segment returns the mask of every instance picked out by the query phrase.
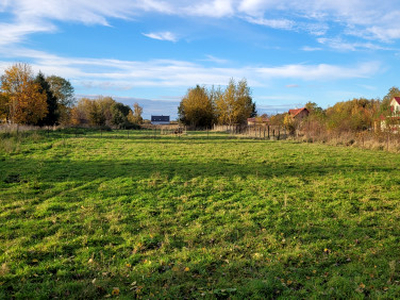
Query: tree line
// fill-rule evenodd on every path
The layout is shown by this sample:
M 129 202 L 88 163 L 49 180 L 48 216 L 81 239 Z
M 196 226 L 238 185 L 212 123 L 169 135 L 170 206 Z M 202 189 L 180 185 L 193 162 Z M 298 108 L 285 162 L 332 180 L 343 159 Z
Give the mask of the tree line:
M 257 115 L 256 107 L 251 96 L 251 91 L 245 78 L 236 83 L 232 78 L 224 91 L 221 87 L 217 88 L 213 87 L 209 89 L 203 86 L 198 85 L 193 88 L 189 88 L 186 94 L 182 99 L 178 108 L 178 114 L 180 122 L 193 128 L 210 128 L 213 124 L 232 125 L 238 125 L 245 124 L 248 117 L 253 117 Z
M 69 81 L 56 75 L 46 76 L 41 72 L 34 74 L 30 65 L 23 63 L 16 63 L 4 71 L 0 78 L 0 122 L 11 124 L 22 124 L 40 126 L 67 125 L 80 126 L 107 126 L 115 128 L 134 128 L 143 122 L 142 114 L 143 110 L 138 103 L 133 104 L 133 110 L 127 105 L 117 102 L 113 98 L 100 96 L 93 99 L 83 98 L 76 102 L 73 85 Z M 400 97 L 400 90 L 396 87 L 392 87 L 382 100 L 374 99 L 357 98 L 347 101 L 338 102 L 331 107 L 323 109 L 313 102 L 308 102 L 305 106 L 309 112 L 308 118 L 298 120 L 292 117 L 287 113 L 269 116 L 263 115 L 258 117 L 269 117 L 269 125 L 278 125 L 284 127 L 290 132 L 301 131 L 316 135 L 323 133 L 357 132 L 370 130 L 384 119 L 388 122 L 400 122 L 395 118 L 386 118 L 391 115 L 390 102 L 394 97 Z M 257 116 L 256 106 L 245 78 L 236 83 L 232 78 L 225 89 L 218 87 L 207 88 L 199 85 L 193 88 L 189 88 L 185 96 L 181 99 L 178 109 L 179 122 L 192 128 L 210 128 L 213 124 L 230 125 L 245 125 L 248 118 Z
M 94 99 L 82 98 L 77 103 L 74 93 L 74 88 L 69 81 L 56 75 L 46 76 L 41 72 L 35 75 L 30 65 L 25 63 L 16 63 L 4 71 L 4 73 L 0 78 L 0 121 L 10 124 L 19 124 L 39 126 L 67 125 L 84 126 L 108 126 L 118 128 L 126 128 L 135 127 L 142 123 L 142 114 L 143 110 L 136 102 L 132 109 L 128 106 L 118 102 L 110 97 L 104 97 L 100 96 Z
M 111 127 L 121 129 L 138 128 L 143 121 L 142 116 L 143 109 L 136 102 L 134 105 L 134 111 L 127 105 L 125 105 L 116 101 L 110 97 L 100 96 L 94 99 L 81 98 L 75 107 L 73 107 L 71 111 L 71 125 L 80 126 Z
M 396 87 L 392 87 L 382 99 L 376 99 L 356 98 L 346 101 L 338 102 L 331 107 L 324 109 L 320 107 L 314 102 L 308 102 L 305 106 L 309 112 L 308 117 L 301 120 L 293 118 L 287 113 L 274 115 L 270 117 L 270 124 L 284 126 L 290 132 L 300 131 L 315 136 L 328 133 L 355 133 L 365 131 L 369 131 L 380 128 L 380 124 L 383 119 L 387 123 L 399 121 L 395 118 L 389 118 L 392 114 L 390 106 L 391 100 L 395 97 L 400 97 L 400 90 Z

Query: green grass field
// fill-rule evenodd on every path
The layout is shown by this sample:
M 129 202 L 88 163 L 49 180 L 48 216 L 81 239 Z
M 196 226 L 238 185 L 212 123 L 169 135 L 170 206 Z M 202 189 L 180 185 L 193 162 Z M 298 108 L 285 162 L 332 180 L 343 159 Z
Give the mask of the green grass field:
M 79 135 L 53 131 L 48 138 L 45 133 L 26 133 L 19 137 L 3 133 L 0 143 L 0 299 L 97 298 L 112 297 L 127 298 L 214 298 L 218 299 L 273 298 L 400 298 L 400 178 L 398 154 L 352 148 L 290 142 L 237 139 L 218 133 L 189 133 L 185 136 L 152 136 L 151 132 L 141 131 L 129 135 L 125 132 L 89 132 Z

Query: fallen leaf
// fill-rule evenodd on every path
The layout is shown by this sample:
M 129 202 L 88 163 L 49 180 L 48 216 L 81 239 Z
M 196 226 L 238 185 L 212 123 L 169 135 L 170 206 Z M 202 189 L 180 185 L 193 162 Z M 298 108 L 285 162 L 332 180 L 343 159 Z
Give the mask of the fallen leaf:
M 118 287 L 114 287 L 112 291 L 112 295 L 115 296 L 119 295 L 120 291 Z

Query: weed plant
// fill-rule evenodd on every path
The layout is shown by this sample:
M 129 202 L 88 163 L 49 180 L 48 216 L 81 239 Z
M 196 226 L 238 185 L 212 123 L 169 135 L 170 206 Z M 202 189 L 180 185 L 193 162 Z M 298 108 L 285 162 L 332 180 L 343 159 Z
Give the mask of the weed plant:
M 400 298 L 400 228 L 399 155 L 385 152 L 288 141 L 273 141 L 238 139 L 215 133 L 189 133 L 184 136 L 158 136 L 151 131 L 85 132 L 24 133 L 23 137 L 1 136 L 0 157 L 0 299 L 88 298 L 117 297 L 122 299 L 143 298 L 271 299 L 280 298 Z

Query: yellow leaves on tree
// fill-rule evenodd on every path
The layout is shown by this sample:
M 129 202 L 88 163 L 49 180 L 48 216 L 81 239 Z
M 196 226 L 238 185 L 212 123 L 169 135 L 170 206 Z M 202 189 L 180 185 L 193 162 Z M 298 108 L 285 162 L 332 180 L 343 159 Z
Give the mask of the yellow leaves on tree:
M 7 119 L 13 124 L 34 124 L 46 116 L 47 112 L 46 93 L 39 93 L 39 85 L 35 83 L 33 73 L 31 68 L 28 64 L 18 63 L 5 70 L 4 74 L 1 78 L 1 86 L 2 94 L 5 99 L 5 105 L 7 109 Z
M 181 122 L 194 128 L 208 128 L 212 126 L 214 118 L 214 109 L 211 97 L 210 96 L 205 87 L 201 87 L 198 85 L 194 88 L 189 89 L 185 96 L 182 100 L 178 109 L 178 113 L 180 117 Z
M 232 78 L 224 92 L 219 94 L 215 102 L 218 120 L 219 124 L 233 125 L 238 124 L 246 124 L 247 118 L 256 116 L 255 102 L 253 103 L 250 90 L 245 79 L 240 80 L 237 84 Z
M 133 124 L 141 124 L 143 123 L 142 112 L 143 114 L 143 109 L 136 101 L 133 106 L 134 107 L 134 111 L 132 113 L 132 109 L 131 112 L 130 110 L 127 117 L 128 121 L 132 123 Z

